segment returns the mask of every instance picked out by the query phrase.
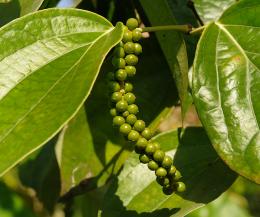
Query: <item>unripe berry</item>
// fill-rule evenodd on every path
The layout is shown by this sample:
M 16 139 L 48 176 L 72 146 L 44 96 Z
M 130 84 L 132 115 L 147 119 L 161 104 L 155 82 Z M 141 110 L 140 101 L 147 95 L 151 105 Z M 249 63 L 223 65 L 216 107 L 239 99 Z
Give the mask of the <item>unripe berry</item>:
M 176 171 L 174 175 L 174 179 L 175 181 L 179 180 L 182 176 L 180 172 L 177 170 Z
M 120 84 L 119 83 L 115 81 L 111 81 L 109 84 L 109 87 L 113 93 L 114 92 L 120 91 Z
M 113 66 L 116 68 L 122 69 L 125 68 L 126 63 L 125 59 L 116 57 L 113 57 L 112 62 Z
M 161 150 L 156 150 L 154 154 L 153 153 L 153 157 L 156 162 L 161 163 L 163 160 L 165 156 L 165 152 Z
M 122 94 L 119 92 L 114 92 L 111 96 L 111 101 L 113 102 L 117 102 L 121 100 L 122 98 Z
M 157 170 L 159 166 L 158 165 L 155 161 L 151 160 L 150 162 L 149 160 L 148 167 L 149 169 L 153 171 Z
M 133 66 L 126 66 L 125 69 L 128 77 L 133 77 L 136 73 L 136 68 Z
M 129 134 L 128 135 L 128 140 L 133 141 L 137 141 L 138 140 L 140 136 L 138 132 L 134 130 L 131 130 Z
M 121 58 L 124 58 L 125 57 L 125 53 L 124 48 L 119 46 L 120 47 L 116 47 L 114 50 L 114 56 Z
M 122 81 L 126 80 L 127 76 L 127 72 L 123 69 L 120 69 L 116 71 L 115 74 L 115 79 L 119 81 Z
M 137 119 L 135 115 L 131 114 L 128 116 L 127 115 L 126 122 L 130 124 L 130 125 L 134 125 L 134 123 L 135 123 Z
M 140 137 L 137 142 L 135 146 L 140 150 L 145 150 L 146 146 L 147 146 L 148 142 L 145 138 L 141 137 Z
M 123 39 L 121 40 L 125 43 L 133 41 L 132 40 L 132 32 L 128 30 L 126 30 L 123 35 Z
M 138 27 L 138 23 L 137 19 L 133 18 L 129 18 L 126 23 L 126 26 L 131 30 L 133 30 Z
M 127 111 L 123 112 L 122 115 L 123 117 L 127 117 L 130 113 Z
M 133 88 L 133 85 L 131 83 L 127 82 L 126 82 L 124 86 L 124 89 L 126 93 L 128 92 L 132 92 Z
M 186 187 L 184 183 L 182 182 L 177 182 L 175 185 L 177 191 L 180 192 L 184 192 L 186 189 Z
M 128 42 L 124 45 L 124 49 L 125 53 L 129 54 L 133 54 L 135 51 L 135 44 L 132 42 Z
M 125 123 L 121 125 L 119 129 L 119 130 L 122 134 L 127 135 L 129 134 L 132 128 L 129 124 Z
M 162 167 L 166 168 L 164 169 L 169 169 L 171 166 L 173 162 L 172 158 L 169 156 L 165 156 L 163 160 L 161 166 L 162 164 Z
M 152 133 L 150 129 L 149 128 L 145 128 L 142 132 L 142 136 L 147 139 L 150 139 L 152 137 Z
M 122 112 L 126 111 L 128 107 L 128 104 L 125 100 L 121 100 L 116 103 L 116 107 L 117 111 Z
M 162 186 L 166 186 L 170 184 L 170 180 L 166 177 L 161 178 L 159 177 L 156 178 L 157 183 L 161 185 Z
M 156 150 L 156 148 L 153 143 L 148 143 L 148 145 L 146 147 L 145 151 L 147 155 L 153 155 Z
M 134 114 L 134 115 L 138 113 L 139 111 L 138 106 L 136 104 L 132 104 L 130 105 L 129 105 L 127 110 L 128 110 L 130 114 Z
M 128 54 L 125 58 L 125 62 L 129 65 L 133 66 L 137 64 L 138 62 L 138 57 L 136 55 L 132 54 Z M 125 65 L 124 66 L 125 68 Z
M 160 167 L 156 170 L 156 176 L 162 178 L 166 176 L 167 174 L 167 172 L 164 168 Z
M 171 165 L 170 169 L 168 171 L 168 175 L 174 177 L 175 177 L 175 174 L 176 170 L 175 166 Z
M 117 116 L 117 110 L 115 108 L 111 108 L 110 111 L 110 115 L 114 117 Z
M 140 132 L 142 132 L 145 128 L 145 122 L 142 120 L 137 120 L 134 125 L 134 129 Z
M 124 100 L 127 101 L 128 105 L 130 105 L 134 103 L 136 98 L 134 94 L 129 92 L 130 93 L 126 93 L 124 96 Z
M 113 119 L 113 125 L 118 126 L 120 126 L 125 123 L 125 119 L 123 117 L 119 116 L 115 116 Z
M 145 154 L 141 154 L 139 157 L 140 162 L 145 164 L 149 162 L 150 160 L 150 158 Z
M 135 43 L 134 46 L 134 52 L 136 55 L 140 55 L 142 52 L 142 47 L 139 43 Z
M 140 29 L 134 29 L 132 32 L 132 40 L 136 42 L 140 40 L 142 38 L 142 34 Z

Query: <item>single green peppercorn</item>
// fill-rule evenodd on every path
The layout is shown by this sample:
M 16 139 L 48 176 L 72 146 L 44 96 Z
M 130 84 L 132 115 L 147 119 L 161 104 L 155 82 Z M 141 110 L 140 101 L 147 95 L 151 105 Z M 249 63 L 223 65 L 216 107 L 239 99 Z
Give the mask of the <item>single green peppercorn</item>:
M 116 103 L 116 107 L 117 111 L 122 112 L 126 111 L 128 107 L 128 104 L 125 100 L 121 100 Z
M 113 66 L 116 68 L 121 69 L 125 68 L 126 62 L 127 61 L 123 58 L 113 57 L 112 62 Z
M 140 137 L 137 142 L 135 146 L 140 150 L 145 150 L 146 146 L 147 146 L 148 142 L 145 138 L 141 137 Z
M 159 150 L 160 148 L 160 144 L 157 142 L 153 142 L 154 145 L 156 150 Z
M 166 186 L 170 184 L 170 180 L 166 177 L 160 178 L 162 177 L 157 177 L 156 179 L 157 183 L 161 185 L 162 186 Z
M 142 120 L 137 120 L 134 125 L 134 129 L 140 132 L 142 132 L 145 128 L 145 122 Z
M 115 79 L 119 81 L 123 81 L 126 80 L 127 76 L 127 74 L 125 70 L 124 69 L 120 69 L 116 71 L 115 74 Z
M 172 158 L 171 157 L 166 155 L 163 160 L 161 164 L 163 168 L 164 167 L 165 169 L 169 169 L 171 166 L 173 162 Z
M 167 174 L 167 172 L 164 168 L 160 167 L 156 170 L 156 176 L 162 178 L 166 176 Z
M 110 115 L 114 117 L 117 116 L 117 110 L 115 108 L 111 108 L 110 111 Z
M 112 102 L 117 102 L 121 100 L 122 98 L 122 94 L 119 92 L 114 92 L 113 94 L 112 92 L 111 99 Z
M 135 95 L 134 94 L 129 92 L 130 93 L 126 93 L 124 96 L 124 100 L 127 101 L 128 105 L 130 105 L 134 103 L 136 99 Z
M 152 133 L 150 129 L 149 128 L 145 128 L 142 132 L 142 136 L 147 139 L 150 139 L 152 137 Z M 128 111 L 131 113 L 129 110 Z
M 133 18 L 129 18 L 126 23 L 126 27 L 127 25 L 128 29 L 133 30 L 138 27 L 138 23 L 137 19 Z
M 186 187 L 184 183 L 182 182 L 177 182 L 175 185 L 175 187 L 178 193 L 179 192 L 184 192 L 186 189 Z
M 133 41 L 132 40 L 132 32 L 128 30 L 126 30 L 123 35 L 123 39 L 121 40 L 125 43 Z
M 125 69 L 128 77 L 133 77 L 136 73 L 136 68 L 133 66 L 126 66 Z
M 125 119 L 123 117 L 119 116 L 115 116 L 113 119 L 113 125 L 118 126 L 120 126 L 125 123 Z
M 133 130 L 132 129 L 128 135 L 128 140 L 133 141 L 137 141 L 139 139 L 140 135 L 137 131 Z
M 153 157 L 156 162 L 161 163 L 163 160 L 165 156 L 165 152 L 161 150 L 156 150 L 154 154 L 153 153 Z
M 176 167 L 173 165 L 171 165 L 170 169 L 168 171 L 168 175 L 174 177 L 175 177 Z
M 163 193 L 166 195 L 171 195 L 174 191 L 174 189 L 169 185 L 165 185 L 167 186 L 163 186 Z
M 141 154 L 139 157 L 140 162 L 145 164 L 149 162 L 150 160 L 149 156 L 148 156 L 145 154 Z
M 135 43 L 131 42 L 128 42 L 124 44 L 124 49 L 125 53 L 129 54 L 133 54 L 135 51 Z
M 139 111 L 138 106 L 136 104 L 133 104 L 129 105 L 127 110 L 128 110 L 130 114 L 132 114 L 136 115 Z
M 124 45 L 125 44 L 121 41 L 115 46 L 118 47 L 123 47 Z
M 175 181 L 179 180 L 182 176 L 180 172 L 177 170 L 176 171 L 174 175 L 174 179 Z
M 157 170 L 159 166 L 158 165 L 154 160 L 151 160 L 148 164 L 148 168 L 153 171 Z
M 138 57 L 136 55 L 132 54 L 128 54 L 125 58 L 125 62 L 129 65 L 132 65 L 133 66 L 137 64 L 138 62 Z
M 113 55 L 120 58 L 124 58 L 125 56 L 125 52 L 123 47 L 116 47 L 114 50 L 113 54 L 115 54 Z M 135 44 L 134 46 L 134 51 L 135 49 Z
M 127 82 L 125 82 L 124 87 L 125 92 L 127 93 L 128 92 L 132 92 L 133 89 L 133 85 L 131 83 Z
M 134 54 L 139 55 L 142 53 L 142 47 L 139 43 L 135 43 L 134 46 Z
M 140 29 L 134 29 L 132 32 L 132 40 L 136 42 L 140 40 L 142 38 L 142 34 Z
M 113 93 L 114 92 L 120 91 L 120 84 L 119 83 L 115 81 L 111 81 L 110 83 L 109 81 L 109 87 Z
M 123 112 L 122 115 L 123 117 L 127 117 L 130 113 L 127 111 Z
M 125 123 L 121 125 L 119 129 L 120 132 L 125 135 L 128 135 L 132 129 L 132 128 L 129 124 Z
M 145 151 L 147 155 L 153 155 L 156 150 L 156 148 L 153 143 L 148 143 L 146 147 Z
M 133 114 L 129 114 L 131 115 L 127 116 L 126 121 L 128 123 L 131 125 L 135 125 L 133 124 L 135 123 L 137 119 L 135 115 Z

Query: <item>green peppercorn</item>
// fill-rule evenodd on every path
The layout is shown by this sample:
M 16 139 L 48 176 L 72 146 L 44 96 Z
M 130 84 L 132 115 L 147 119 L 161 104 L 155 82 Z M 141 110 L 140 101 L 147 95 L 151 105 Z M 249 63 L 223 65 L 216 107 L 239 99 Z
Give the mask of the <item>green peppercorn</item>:
M 126 93 L 124 96 L 124 100 L 127 101 L 128 105 L 130 105 L 134 103 L 136 99 L 135 95 L 134 94 L 129 92 L 130 93 Z
M 174 175 L 174 179 L 175 181 L 179 180 L 182 176 L 180 172 L 177 170 L 176 171 Z
M 113 93 L 114 92 L 120 91 L 120 84 L 119 83 L 115 81 L 111 81 L 109 84 L 109 87 Z
M 133 114 L 129 114 L 131 115 L 127 116 L 126 121 L 128 123 L 131 125 L 135 125 L 133 124 L 135 123 L 137 119 L 135 115 Z
M 124 58 L 113 57 L 112 62 L 113 66 L 116 68 L 122 69 L 125 68 L 126 62 Z
M 115 46 L 118 47 L 123 47 L 124 45 L 125 44 L 121 41 Z
M 140 150 L 145 150 L 146 146 L 147 146 L 148 142 L 145 138 L 141 137 L 140 137 L 137 142 L 135 146 Z
M 136 42 L 140 40 L 142 38 L 142 34 L 140 29 L 134 29 L 132 32 L 132 40 Z
M 133 77 L 136 73 L 136 68 L 133 66 L 126 66 L 125 69 L 128 77 Z
M 118 126 L 120 126 L 125 123 L 125 119 L 123 117 L 119 116 L 115 116 L 113 119 L 113 125 Z
M 125 42 L 124 48 L 124 52 L 128 54 L 133 54 L 135 51 L 135 43 L 131 42 L 127 42 L 126 44 Z
M 154 160 L 150 160 L 152 161 L 149 161 L 148 166 L 149 169 L 153 171 L 157 170 L 159 166 L 158 165 Z
M 170 180 L 166 177 L 160 178 L 162 177 L 157 177 L 156 179 L 157 183 L 161 185 L 162 186 L 166 186 L 170 184 Z
M 113 102 L 117 102 L 121 100 L 122 98 L 122 94 L 119 92 L 114 92 L 111 96 L 111 101 Z
M 116 107 L 117 111 L 122 112 L 126 111 L 128 107 L 128 104 L 125 100 L 121 100 L 116 103 Z
M 134 46 L 134 54 L 139 55 L 142 53 L 142 47 L 139 43 L 135 43 Z
M 136 104 L 132 104 L 130 105 L 129 105 L 127 110 L 128 110 L 130 114 L 134 114 L 134 115 L 138 113 L 139 111 L 138 106 Z
M 153 157 L 156 162 L 161 163 L 163 160 L 165 156 L 165 152 L 161 150 L 156 150 L 154 154 L 153 153 Z
M 149 156 L 148 156 L 145 154 L 141 154 L 139 157 L 140 162 L 145 164 L 149 162 L 150 160 Z
M 110 115 L 114 117 L 117 116 L 117 110 L 115 108 L 111 108 L 110 111 Z
M 125 58 L 125 62 L 129 65 L 132 65 L 133 66 L 137 64 L 138 62 L 138 57 L 136 55 L 132 54 L 128 54 Z M 125 68 L 125 65 L 124 66 Z
M 125 70 L 124 69 L 120 69 L 116 71 L 115 74 L 115 79 L 119 81 L 123 81 L 126 80 L 127 76 L 127 74 Z
M 132 40 L 132 32 L 128 30 L 126 30 L 123 35 L 123 39 L 121 40 L 125 43 L 133 41 Z
M 140 135 L 137 131 L 133 130 L 132 129 L 128 135 L 128 140 L 133 141 L 137 141 L 139 139 Z
M 133 18 L 129 18 L 126 23 L 126 26 L 131 30 L 133 30 L 138 27 L 138 23 L 137 19 Z
M 128 135 L 132 129 L 132 128 L 129 124 L 125 123 L 121 125 L 119 129 L 120 132 L 125 135 Z
M 124 58 L 125 56 L 125 52 L 123 47 L 116 47 L 114 50 L 114 56 L 121 58 Z M 134 51 L 135 49 L 135 44 L 134 46 Z
M 163 186 L 163 193 L 166 195 L 171 195 L 174 191 L 174 189 L 169 185 L 165 185 L 167 186 Z
M 160 148 L 160 144 L 157 142 L 153 142 L 154 145 L 156 150 L 159 150 Z
M 122 115 L 123 117 L 127 117 L 130 113 L 127 111 L 123 112 Z
M 145 128 L 142 132 L 142 136 L 147 139 L 150 139 L 152 137 L 152 133 L 150 129 L 149 128 Z M 131 113 L 129 110 L 128 111 Z
M 164 168 L 160 167 L 156 170 L 156 176 L 162 178 L 166 176 L 167 174 L 167 172 Z
M 140 132 L 142 132 L 145 128 L 145 122 L 142 120 L 137 120 L 134 125 L 134 129 Z
M 148 143 L 146 147 L 145 151 L 147 155 L 153 155 L 156 150 L 156 148 L 153 143 Z
M 128 92 L 132 92 L 133 88 L 133 85 L 131 83 L 127 82 L 126 82 L 124 86 L 124 89 L 126 93 Z
M 178 193 L 179 192 L 184 192 L 186 189 L 186 187 L 184 183 L 182 182 L 177 182 L 175 185 L 175 187 Z
M 176 167 L 172 165 L 171 165 L 170 169 L 168 171 L 168 175 L 171 176 L 175 177 Z
M 166 155 L 163 160 L 162 163 L 162 167 L 166 168 L 164 169 L 169 169 L 171 166 L 173 162 L 172 158 L 171 157 Z

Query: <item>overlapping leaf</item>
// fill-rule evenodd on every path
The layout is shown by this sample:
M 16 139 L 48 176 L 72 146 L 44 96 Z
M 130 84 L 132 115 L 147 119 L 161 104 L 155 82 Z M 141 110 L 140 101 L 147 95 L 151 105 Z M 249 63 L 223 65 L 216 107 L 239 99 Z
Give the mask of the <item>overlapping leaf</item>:
M 260 43 L 260 2 L 257 0 L 244 0 L 234 5 L 227 10 L 218 21 L 213 23 L 207 27 L 199 43 L 194 69 L 193 78 L 193 91 L 195 103 L 199 114 L 214 147 L 223 160 L 234 170 L 240 174 L 260 184 L 260 132 L 259 128 L 260 120 Z
M 119 23 L 115 29 L 107 20 L 100 16 L 90 12 L 72 9 L 50 9 L 26 16 L 15 21 L 0 29 L 0 41 L 1 45 L 0 52 L 0 146 L 0 174 L 2 175 L 10 168 L 18 162 L 43 144 L 58 132 L 58 131 L 77 111 L 90 92 L 97 76 L 102 63 L 106 55 L 111 48 L 121 40 L 123 25 Z

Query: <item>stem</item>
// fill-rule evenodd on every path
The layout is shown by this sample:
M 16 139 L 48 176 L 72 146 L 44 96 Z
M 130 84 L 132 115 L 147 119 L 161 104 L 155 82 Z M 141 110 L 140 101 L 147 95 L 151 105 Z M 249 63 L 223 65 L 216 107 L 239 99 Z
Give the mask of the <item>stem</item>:
M 191 29 L 193 30 L 191 31 L 190 32 L 190 33 L 188 34 L 193 35 L 201 34 L 205 28 L 205 26 L 201 26 L 201 27 Z
M 192 26 L 188 24 L 186 25 L 171 25 L 161 26 L 147 27 L 141 28 L 142 32 L 147 32 L 164 31 L 173 30 L 182 32 L 186 33 L 190 33 L 188 32 L 192 31 Z

